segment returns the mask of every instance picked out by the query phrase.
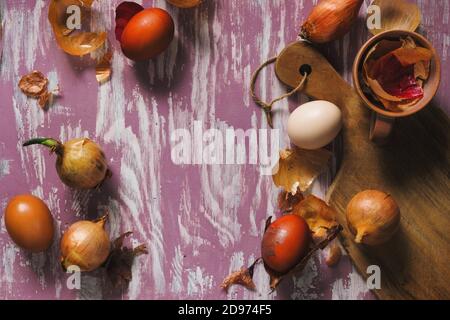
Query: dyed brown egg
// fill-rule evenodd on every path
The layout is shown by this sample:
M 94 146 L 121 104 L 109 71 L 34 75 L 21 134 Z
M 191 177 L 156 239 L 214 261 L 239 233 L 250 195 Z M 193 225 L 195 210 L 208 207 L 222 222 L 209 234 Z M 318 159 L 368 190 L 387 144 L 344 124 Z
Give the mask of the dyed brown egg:
M 262 257 L 266 265 L 273 270 L 284 275 L 299 263 L 308 251 L 311 237 L 311 232 L 305 220 L 297 215 L 290 214 L 282 217 L 273 222 L 268 228 L 263 236 L 262 245 Z
M 156 8 L 149 8 L 139 12 L 132 17 L 125 27 L 120 40 L 123 53 L 130 59 L 137 61 L 152 59 L 168 48 L 174 36 L 174 21 L 168 12 L 162 9 Z
M 41 252 L 49 248 L 52 243 L 54 232 L 53 218 L 49 209 L 45 203 L 39 198 L 32 195 L 18 195 L 11 199 L 6 208 L 4 218 L 7 231 L 13 241 L 20 247 L 31 252 Z

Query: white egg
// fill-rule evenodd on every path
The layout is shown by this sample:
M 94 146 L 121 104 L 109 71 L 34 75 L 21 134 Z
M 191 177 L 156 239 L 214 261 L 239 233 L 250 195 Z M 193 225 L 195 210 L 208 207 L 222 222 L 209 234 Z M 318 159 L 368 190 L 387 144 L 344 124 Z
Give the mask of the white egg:
M 339 108 L 331 102 L 318 100 L 303 104 L 293 111 L 289 118 L 288 123 L 287 131 L 292 143 L 300 148 L 304 149 L 313 150 L 321 148 L 327 145 L 335 139 L 342 127 L 342 114 Z

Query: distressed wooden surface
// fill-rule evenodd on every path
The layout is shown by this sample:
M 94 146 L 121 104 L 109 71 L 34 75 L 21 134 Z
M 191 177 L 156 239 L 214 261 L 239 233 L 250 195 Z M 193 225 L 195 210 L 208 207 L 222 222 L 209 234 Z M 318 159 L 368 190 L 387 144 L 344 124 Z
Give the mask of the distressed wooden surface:
M 46 200 L 55 218 L 58 237 L 49 251 L 41 254 L 29 254 L 17 248 L 7 236 L 2 218 L 0 238 L 0 299 L 45 299 L 94 299 L 109 298 L 142 299 L 164 298 L 273 299 L 360 299 L 372 297 L 346 256 L 336 268 L 328 269 L 319 255 L 309 263 L 303 274 L 286 281 L 278 291 L 270 294 L 268 278 L 262 267 L 256 270 L 257 291 L 252 293 L 236 286 L 227 294 L 219 289 L 220 281 L 231 271 L 249 263 L 259 255 L 260 236 L 266 217 L 276 214 L 276 190 L 270 178 L 259 175 L 257 166 L 221 165 L 176 166 L 171 160 L 170 133 L 176 128 L 191 129 L 194 121 L 202 121 L 204 129 L 233 127 L 237 129 L 266 128 L 265 119 L 249 98 L 248 87 L 251 73 L 261 62 L 277 53 L 288 43 L 295 40 L 299 25 L 316 1 L 273 0 L 206 0 L 204 6 L 191 10 L 177 10 L 161 0 L 144 1 L 144 5 L 167 8 L 176 22 L 177 35 L 169 50 L 155 61 L 135 65 L 123 57 L 111 31 L 110 37 L 114 52 L 112 81 L 98 87 L 90 60 L 67 56 L 55 44 L 47 18 L 47 1 L 0 1 L 1 16 L 4 22 L 0 88 L 0 208 L 2 212 L 9 198 L 15 194 L 31 192 Z M 124 231 L 133 230 L 132 244 L 147 243 L 151 253 L 138 259 L 133 269 L 133 278 L 127 293 L 113 293 L 101 271 L 82 275 L 82 290 L 68 290 L 65 275 L 58 264 L 59 234 L 71 223 L 83 218 L 95 218 L 107 208 L 111 213 L 109 231 L 112 238 Z M 20 145 L 26 138 L 37 136 L 53 136 L 62 140 L 86 135 L 103 145 L 114 173 L 113 178 L 100 191 L 74 192 L 61 184 L 54 169 L 54 160 L 47 151 L 39 148 L 22 149 Z M 418 1 L 424 15 L 423 32 L 435 45 L 443 60 L 443 70 L 449 70 L 449 1 L 424 1 Z M 40 70 L 49 76 L 52 84 L 60 83 L 62 94 L 47 113 L 41 111 L 34 100 L 27 99 L 17 87 L 18 78 L 34 69 Z M 354 55 L 368 36 L 362 19 L 346 38 L 321 49 L 348 82 Z M 275 127 L 281 128 L 283 147 L 290 143 L 284 130 L 289 111 L 307 99 L 301 95 L 276 105 Z M 264 98 L 276 96 L 285 91 L 272 72 L 263 73 L 260 89 Z M 97 27 L 112 31 L 115 6 L 121 1 L 96 1 L 103 20 Z M 436 102 L 450 99 L 450 79 L 445 75 Z M 323 175 L 312 190 L 322 196 L 333 175 L 329 173 Z

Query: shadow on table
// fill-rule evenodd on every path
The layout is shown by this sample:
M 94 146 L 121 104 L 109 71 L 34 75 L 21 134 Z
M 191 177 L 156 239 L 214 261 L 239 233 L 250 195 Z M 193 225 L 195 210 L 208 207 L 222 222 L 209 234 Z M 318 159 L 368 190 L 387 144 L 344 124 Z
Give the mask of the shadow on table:
M 188 75 L 183 71 L 187 68 L 186 63 L 188 58 L 186 55 L 184 44 L 179 38 L 174 38 L 169 48 L 163 53 L 154 59 L 143 61 L 134 62 L 132 69 L 140 88 L 153 95 L 167 96 L 172 91 L 177 91 Z M 191 83 L 190 79 L 187 83 Z

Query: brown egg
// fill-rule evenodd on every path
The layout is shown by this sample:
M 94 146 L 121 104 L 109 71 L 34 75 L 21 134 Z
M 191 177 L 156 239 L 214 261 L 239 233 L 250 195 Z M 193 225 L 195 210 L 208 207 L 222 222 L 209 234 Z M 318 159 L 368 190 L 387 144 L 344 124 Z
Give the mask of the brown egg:
M 33 252 L 38 252 L 45 251 L 52 243 L 54 232 L 53 219 L 50 211 L 46 204 L 40 199 L 32 195 L 18 195 L 11 199 L 6 208 L 4 218 L 7 231 L 14 242 L 23 249 Z
M 288 272 L 298 264 L 307 253 L 311 239 L 311 232 L 308 225 L 304 219 L 294 214 L 288 214 L 274 221 L 267 229 L 263 237 L 261 250 L 264 263 L 271 269 L 279 273 L 284 274 Z
M 124 54 L 130 59 L 137 61 L 152 59 L 168 48 L 173 39 L 175 27 L 173 19 L 167 11 L 159 8 L 149 8 L 139 12 L 132 17 L 126 25 L 121 36 L 121 47 Z

